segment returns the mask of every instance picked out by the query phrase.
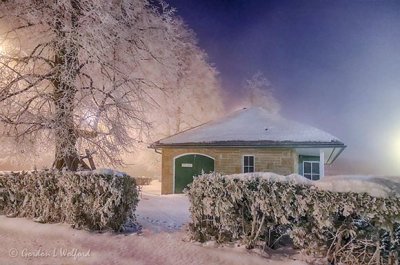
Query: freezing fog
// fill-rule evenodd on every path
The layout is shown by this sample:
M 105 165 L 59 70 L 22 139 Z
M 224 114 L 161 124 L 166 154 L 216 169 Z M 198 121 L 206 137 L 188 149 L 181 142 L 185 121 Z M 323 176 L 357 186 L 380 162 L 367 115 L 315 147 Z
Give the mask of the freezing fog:
M 216 70 L 207 63 L 201 50 L 196 50 L 194 60 L 190 65 L 190 78 L 184 80 L 179 91 L 172 90 L 168 93 L 158 92 L 152 96 L 157 105 L 150 105 L 144 110 L 149 121 L 149 127 L 147 132 L 136 136 L 140 139 L 135 143 L 133 151 L 124 153 L 122 158 L 125 163 L 119 167 L 132 176 L 149 176 L 158 179 L 161 171 L 161 155 L 148 148 L 150 144 L 157 140 L 190 128 L 221 117 L 229 112 L 223 102 L 223 92 Z M 29 170 L 33 168 L 49 168 L 53 162 L 55 152 L 50 148 L 44 148 L 33 141 L 23 145 L 10 138 L 5 138 L 3 144 L 7 149 L 8 155 L 2 157 L 1 162 L 2 170 Z M 236 107 L 241 108 L 249 106 L 261 106 L 279 116 L 280 105 L 273 96 L 270 82 L 258 71 L 249 79 L 243 81 L 243 88 L 250 92 L 248 97 L 243 99 Z M 96 163 L 96 153 L 94 159 Z M 200 87 L 204 89 L 196 89 Z
M 312 125 L 337 135 L 348 147 L 340 158 L 331 166 L 327 167 L 327 174 L 362 174 L 395 175 L 400 172 L 400 128 L 398 123 L 400 91 L 399 85 L 400 54 L 396 45 L 400 42 L 398 4 L 394 2 L 376 1 L 337 1 L 328 5 L 320 5 L 315 1 L 303 1 L 292 3 L 277 1 L 254 1 L 246 4 L 242 1 L 192 1 L 173 0 L 169 2 L 177 9 L 168 27 L 168 37 L 151 34 L 142 38 L 148 50 L 140 52 L 139 58 L 130 57 L 130 51 L 124 43 L 118 44 L 124 48 L 114 54 L 119 58 L 128 58 L 119 66 L 131 79 L 134 72 L 136 79 L 146 77 L 144 94 L 137 97 L 142 103 L 134 108 L 136 117 L 143 119 L 143 123 L 128 126 L 129 130 L 119 133 L 120 138 L 109 139 L 105 136 L 101 141 L 103 149 L 114 157 L 118 152 L 123 155 L 117 159 L 118 168 L 136 176 L 143 175 L 157 178 L 160 174 L 160 156 L 147 146 L 154 141 L 219 117 L 236 109 L 253 105 L 262 106 L 279 115 Z M 53 138 L 46 134 L 14 138 L 15 128 L 4 126 L 2 141 L 1 170 L 16 170 L 51 167 L 54 160 Z M 1 24 L 1 53 L 3 62 L 13 55 L 29 54 L 37 44 L 45 43 L 52 37 L 45 34 L 41 38 L 27 34 L 24 30 L 15 35 L 6 33 L 20 22 L 2 18 Z M 112 118 L 98 121 L 98 109 L 92 108 L 100 97 L 89 100 L 83 94 L 78 97 L 78 112 L 75 121 L 80 127 L 102 133 L 102 128 L 112 128 Z M 94 155 L 95 164 L 107 166 L 110 161 L 101 152 Z M 86 28 L 87 34 L 99 34 L 95 39 L 108 34 L 97 28 L 92 29 Z M 78 142 L 80 154 L 87 147 L 93 147 L 95 143 Z M 5 101 L 1 116 L 8 116 L 7 108 L 17 102 Z M 162 64 L 155 58 L 150 59 L 149 54 L 156 52 L 162 53 Z M 160 25 L 166 21 L 158 21 L 155 16 L 149 21 L 140 23 Z M 120 36 L 124 37 L 132 33 L 120 31 Z M 25 100 L 18 99 L 19 106 L 26 104 Z M 95 72 L 98 65 L 94 64 L 95 68 L 85 70 Z M 89 80 L 83 80 L 81 85 L 86 86 Z M 38 27 L 32 31 L 41 32 Z

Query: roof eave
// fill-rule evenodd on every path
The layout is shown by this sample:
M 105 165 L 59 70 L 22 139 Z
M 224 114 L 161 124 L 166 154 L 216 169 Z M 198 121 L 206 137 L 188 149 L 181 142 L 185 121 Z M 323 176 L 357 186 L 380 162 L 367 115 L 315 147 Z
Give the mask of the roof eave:
M 197 146 L 202 147 L 255 147 L 260 148 L 265 147 L 278 148 L 278 147 L 295 148 L 345 148 L 344 143 L 338 141 L 334 142 L 279 142 L 267 141 L 269 142 L 261 141 L 226 141 L 226 142 L 192 143 L 170 143 L 166 144 L 164 143 L 156 142 L 150 145 L 149 148 L 178 147 L 193 147 Z

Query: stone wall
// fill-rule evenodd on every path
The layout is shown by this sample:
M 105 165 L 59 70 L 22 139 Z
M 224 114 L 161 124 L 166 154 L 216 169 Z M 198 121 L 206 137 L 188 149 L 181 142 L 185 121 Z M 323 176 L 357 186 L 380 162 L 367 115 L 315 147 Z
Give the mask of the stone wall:
M 255 155 L 255 172 L 272 172 L 283 175 L 298 173 L 298 155 L 293 149 L 283 148 L 216 148 L 177 148 L 167 147 L 162 149 L 162 194 L 168 194 L 173 193 L 173 170 L 174 158 L 183 154 L 202 154 L 207 155 L 215 159 L 215 171 L 222 174 L 229 174 L 242 173 L 243 157 L 245 155 Z

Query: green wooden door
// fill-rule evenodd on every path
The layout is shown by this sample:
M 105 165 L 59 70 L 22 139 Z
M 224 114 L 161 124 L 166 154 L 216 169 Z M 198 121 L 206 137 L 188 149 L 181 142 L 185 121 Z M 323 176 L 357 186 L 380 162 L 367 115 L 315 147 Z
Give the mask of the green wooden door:
M 214 160 L 211 158 L 203 155 L 195 154 L 191 154 L 189 155 L 185 155 L 175 159 L 175 193 L 182 193 L 184 188 L 193 181 L 193 177 L 200 175 L 203 173 L 210 173 L 214 171 Z

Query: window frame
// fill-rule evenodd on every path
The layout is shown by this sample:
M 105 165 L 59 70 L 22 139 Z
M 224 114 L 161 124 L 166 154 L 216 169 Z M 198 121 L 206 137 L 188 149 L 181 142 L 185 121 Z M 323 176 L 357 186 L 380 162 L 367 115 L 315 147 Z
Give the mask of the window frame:
M 303 176 L 307 178 L 306 175 L 310 175 L 310 180 L 320 180 L 321 178 L 320 165 L 320 161 L 303 161 Z M 310 163 L 311 165 L 311 169 L 310 167 L 311 172 L 306 174 L 305 171 L 305 163 Z M 313 164 L 317 164 L 318 165 L 318 169 L 319 173 L 313 173 Z M 318 179 L 315 179 L 312 177 L 317 176 L 318 176 Z
M 248 154 L 244 155 L 243 154 L 242 161 L 242 173 L 254 173 L 256 168 L 255 165 L 255 155 L 249 155 L 251 154 L 247 155 Z M 253 158 L 253 162 L 251 166 L 250 163 L 247 165 L 245 163 L 245 157 L 250 157 L 248 158 L 252 157 Z M 249 171 L 245 172 L 245 168 L 247 168 L 249 170 L 252 168 L 253 171 Z M 250 161 L 249 159 L 248 161 Z

